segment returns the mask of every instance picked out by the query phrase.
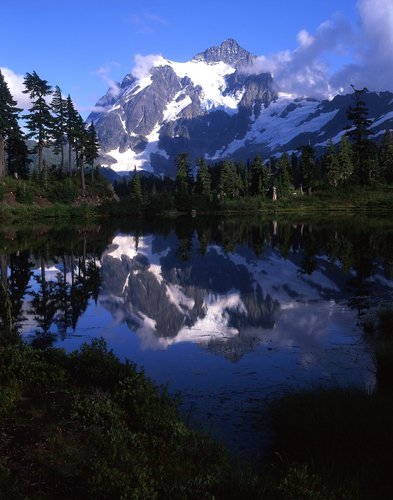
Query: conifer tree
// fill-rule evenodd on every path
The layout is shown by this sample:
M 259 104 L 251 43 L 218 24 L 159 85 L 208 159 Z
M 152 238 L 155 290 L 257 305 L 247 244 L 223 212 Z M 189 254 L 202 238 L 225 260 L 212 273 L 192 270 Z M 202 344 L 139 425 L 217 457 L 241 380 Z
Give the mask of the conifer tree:
M 329 185 L 335 188 L 338 186 L 342 178 L 342 173 L 340 167 L 339 161 L 332 140 L 328 140 L 327 151 L 325 156 L 324 161 L 326 172 L 327 177 Z
M 302 184 L 303 188 L 307 189 L 309 195 L 312 193 L 312 189 L 314 188 L 317 177 L 317 169 L 314 155 L 314 151 L 313 147 L 309 144 L 300 148 L 301 153 L 299 161 L 299 170 Z
M 207 165 L 205 160 L 202 157 L 197 163 L 198 168 L 197 175 L 197 185 L 196 189 L 198 193 L 208 197 L 209 199 L 211 196 L 211 176 Z
M 133 177 L 131 185 L 131 189 L 132 195 L 135 201 L 139 206 L 141 205 L 143 200 L 143 196 L 141 182 L 140 177 L 137 173 L 136 167 L 134 167 Z
M 251 164 L 250 170 L 251 184 L 251 194 L 256 195 L 261 195 L 265 196 L 267 191 L 269 187 L 269 171 L 264 165 L 260 156 L 258 154 L 254 159 Z
M 54 151 L 56 154 L 60 154 L 60 168 L 63 173 L 64 171 L 64 149 L 66 137 L 66 124 L 67 104 L 62 95 L 60 87 L 56 85 L 53 95 L 51 103 L 51 108 L 53 113 L 52 128 L 52 132 Z
M 92 177 L 94 170 L 94 164 L 95 160 L 99 157 L 100 146 L 95 128 L 93 122 L 91 122 L 87 130 L 87 140 L 85 152 L 86 159 L 86 163 L 91 166 Z
M 43 148 L 48 145 L 52 128 L 52 117 L 50 111 L 50 107 L 45 99 L 52 93 L 51 87 L 46 80 L 41 79 L 35 71 L 31 74 L 27 72 L 24 80 L 25 90 L 22 92 L 29 94 L 32 104 L 28 114 L 23 116 L 26 120 L 26 126 L 29 131 L 27 137 L 37 140 L 36 152 L 38 152 L 38 161 L 39 171 L 42 172 L 44 167 L 43 158 Z
M 385 133 L 381 146 L 380 151 L 380 162 L 383 175 L 385 179 L 388 183 L 393 183 L 393 136 L 392 132 L 389 128 Z
M 353 159 L 353 152 L 351 144 L 348 139 L 346 134 L 344 134 L 341 139 L 338 156 L 340 169 L 341 173 L 341 179 L 343 183 L 347 182 L 353 174 L 354 170 Z
M 241 188 L 241 180 L 239 176 L 236 171 L 235 165 L 230 161 L 224 160 L 221 167 L 220 184 L 220 194 L 224 197 L 232 198 L 236 198 L 240 194 Z
M 76 155 L 76 163 L 79 170 L 81 182 L 81 186 L 82 194 L 85 195 L 85 166 L 84 168 L 86 150 L 89 139 L 88 133 L 85 128 L 84 122 L 80 114 L 76 112 L 76 114 L 73 132 L 74 143 Z
M 189 210 L 191 207 L 191 199 L 189 195 L 192 193 L 192 187 L 193 181 L 187 155 L 186 153 L 182 153 L 177 156 L 176 161 L 176 168 L 175 191 L 176 207 L 180 210 Z
M 291 184 L 290 169 L 290 163 L 289 158 L 286 152 L 284 152 L 278 161 L 276 167 L 278 171 L 277 180 L 277 193 L 279 197 L 288 196 L 290 189 Z
M 352 85 L 353 92 L 354 106 L 350 106 L 347 111 L 347 119 L 353 124 L 346 127 L 349 140 L 352 142 L 353 146 L 354 155 L 353 159 L 355 172 L 362 184 L 367 184 L 370 179 L 371 164 L 374 159 L 369 135 L 373 133 L 370 129 L 371 121 L 367 118 L 368 114 L 368 109 L 364 100 L 364 95 L 368 92 L 368 88 L 357 89 Z
M 8 173 L 15 176 L 26 179 L 29 175 L 29 165 L 32 161 L 29 157 L 29 150 L 26 141 L 18 124 L 8 139 L 6 149 L 8 161 Z
M 76 136 L 76 131 L 78 123 L 77 122 L 78 115 L 71 98 L 68 94 L 66 101 L 66 134 L 68 146 L 68 171 L 70 178 L 72 173 L 72 152 Z
M 5 176 L 5 143 L 20 130 L 18 124 L 18 114 L 22 110 L 16 107 L 16 102 L 13 98 L 4 77 L 0 70 L 0 177 Z
M 176 190 L 179 195 L 187 196 L 191 193 L 192 179 L 190 167 L 188 162 L 188 158 L 186 153 L 182 153 L 177 156 L 176 162 Z

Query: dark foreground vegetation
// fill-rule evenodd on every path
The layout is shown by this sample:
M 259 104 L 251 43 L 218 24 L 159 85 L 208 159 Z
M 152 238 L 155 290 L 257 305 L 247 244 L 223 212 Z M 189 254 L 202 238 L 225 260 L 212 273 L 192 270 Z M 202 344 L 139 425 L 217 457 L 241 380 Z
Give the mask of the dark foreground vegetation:
M 186 427 L 178 415 L 175 403 L 168 396 L 164 388 L 156 388 L 132 363 L 122 363 L 98 340 L 69 355 L 60 349 L 45 347 L 45 339 L 32 346 L 21 343 L 17 334 L 9 327 L 3 326 L 0 350 L 0 491 L 5 498 L 51 498 L 55 496 L 71 498 L 207 498 L 326 499 L 393 498 L 393 397 L 392 393 L 393 311 L 383 309 L 376 322 L 366 324 L 370 344 L 376 353 L 377 387 L 372 393 L 351 389 L 323 389 L 289 395 L 273 404 L 271 410 L 271 425 L 276 437 L 270 456 L 265 464 L 255 464 L 253 471 L 246 472 L 243 466 L 235 465 L 223 448 Z

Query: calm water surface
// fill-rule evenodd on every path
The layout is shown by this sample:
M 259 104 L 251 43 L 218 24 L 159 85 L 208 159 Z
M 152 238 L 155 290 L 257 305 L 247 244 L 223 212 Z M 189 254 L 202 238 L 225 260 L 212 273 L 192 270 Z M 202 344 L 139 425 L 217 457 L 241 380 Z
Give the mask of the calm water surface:
M 393 293 L 393 226 L 388 219 L 377 220 L 358 217 L 325 221 L 267 221 L 260 218 L 185 219 L 142 224 L 105 222 L 99 225 L 72 227 L 3 228 L 0 234 L 0 258 L 3 293 L 1 312 L 4 320 L 5 290 L 13 305 L 13 313 L 24 336 L 32 342 L 50 342 L 69 351 L 96 337 L 104 337 L 110 347 L 122 358 L 128 358 L 144 369 L 146 374 L 159 384 L 167 384 L 171 393 L 181 392 L 183 414 L 188 423 L 211 434 L 237 452 L 249 453 L 268 445 L 268 434 L 254 429 L 270 400 L 294 389 L 334 385 L 355 385 L 371 389 L 374 383 L 374 368 L 371 350 L 360 329 L 360 321 L 378 303 L 391 301 Z

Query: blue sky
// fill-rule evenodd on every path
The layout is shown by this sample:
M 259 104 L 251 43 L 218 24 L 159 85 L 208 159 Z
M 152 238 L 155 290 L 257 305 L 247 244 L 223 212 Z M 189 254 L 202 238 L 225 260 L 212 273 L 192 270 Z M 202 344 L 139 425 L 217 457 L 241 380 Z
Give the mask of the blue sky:
M 328 82 L 320 93 L 326 93 L 331 87 L 333 94 L 341 83 L 348 84 L 343 75 L 349 73 L 353 81 L 370 85 L 365 77 L 366 69 L 367 46 L 378 47 L 384 65 L 393 70 L 393 64 L 385 53 L 388 48 L 393 49 L 393 36 L 385 34 L 393 30 L 393 0 L 246 0 L 234 2 L 225 0 L 189 2 L 174 0 L 146 0 L 137 2 L 132 0 L 59 0 L 55 2 L 47 0 L 1 0 L 0 65 L 13 92 L 19 100 L 21 75 L 34 70 L 53 85 L 58 84 L 65 93 L 69 93 L 84 116 L 106 91 L 111 81 L 120 80 L 134 68 L 136 55 L 161 54 L 172 60 L 185 61 L 212 45 L 217 45 L 227 38 L 235 38 L 243 47 L 259 56 L 260 70 L 269 69 L 278 76 L 285 90 L 316 93 Z M 307 74 L 307 86 L 302 84 L 303 74 Z M 295 87 L 289 77 L 298 81 Z M 392 40 L 392 47 L 385 45 Z M 383 26 L 377 26 L 383 19 Z

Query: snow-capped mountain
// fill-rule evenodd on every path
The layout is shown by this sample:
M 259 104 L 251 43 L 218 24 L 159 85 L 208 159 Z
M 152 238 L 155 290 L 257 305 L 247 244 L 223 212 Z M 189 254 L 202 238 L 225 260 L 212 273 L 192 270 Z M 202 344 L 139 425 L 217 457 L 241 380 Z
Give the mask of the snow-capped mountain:
M 112 87 L 96 104 L 97 111 L 90 114 L 87 120 L 95 123 L 103 153 L 103 163 L 118 172 L 127 172 L 135 168 L 173 175 L 175 167 L 175 158 L 181 152 L 187 152 L 192 160 L 204 156 L 209 162 L 222 158 L 247 159 L 258 153 L 265 157 L 293 150 L 309 142 L 317 148 L 322 148 L 330 138 L 338 143 L 346 123 L 346 111 L 352 103 L 352 95 L 339 95 L 330 100 L 319 100 L 307 97 L 298 98 L 280 93 L 270 73 L 251 73 L 255 56 L 241 47 L 234 39 L 225 40 L 219 47 L 212 47 L 197 55 L 190 61 L 182 63 L 171 61 L 161 56 L 154 59 L 150 70 L 137 78 L 131 73 L 127 74 L 115 92 Z M 388 127 L 393 127 L 393 94 L 388 92 L 366 94 L 366 100 L 375 133 L 381 133 Z

